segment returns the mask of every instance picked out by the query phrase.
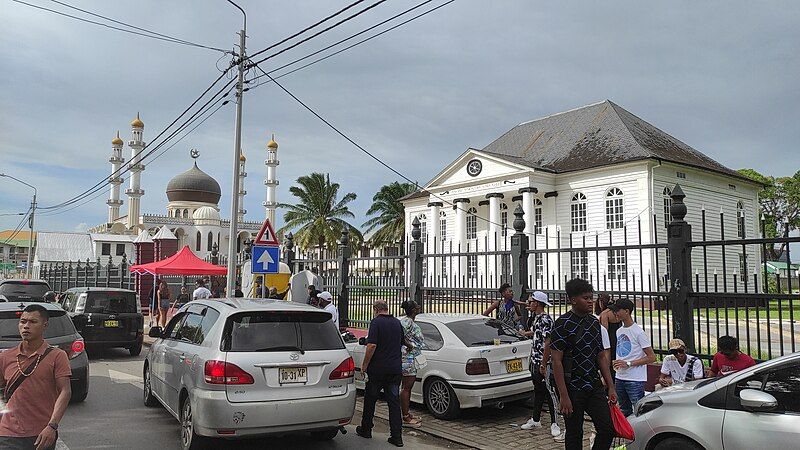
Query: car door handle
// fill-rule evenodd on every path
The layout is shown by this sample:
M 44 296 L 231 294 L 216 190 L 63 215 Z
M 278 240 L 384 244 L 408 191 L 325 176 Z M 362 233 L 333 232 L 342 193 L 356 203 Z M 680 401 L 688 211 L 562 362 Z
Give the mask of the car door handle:
M 180 354 L 178 358 L 179 362 L 183 362 L 185 359 L 185 354 Z

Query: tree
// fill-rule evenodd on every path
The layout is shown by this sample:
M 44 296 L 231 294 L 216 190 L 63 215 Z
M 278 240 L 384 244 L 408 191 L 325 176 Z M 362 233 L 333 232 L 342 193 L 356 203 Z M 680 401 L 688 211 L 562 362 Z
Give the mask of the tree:
M 740 169 L 739 173 L 755 181 L 762 183 L 763 187 L 759 194 L 759 200 L 765 223 L 765 233 L 767 238 L 779 237 L 800 229 L 800 170 L 790 177 L 780 177 L 766 176 L 752 169 Z M 767 247 L 767 259 L 776 261 L 783 253 L 787 244 L 782 243 L 778 245 Z
M 285 225 L 279 229 L 279 234 L 294 229 L 294 242 L 300 249 L 308 249 L 315 246 L 321 248 L 333 249 L 341 236 L 342 229 L 348 229 L 350 234 L 350 241 L 353 246 L 359 246 L 363 239 L 361 232 L 344 219 L 355 217 L 347 205 L 358 197 L 353 193 L 348 193 L 338 200 L 340 185 L 330 181 L 329 174 L 312 173 L 296 179 L 297 185 L 290 187 L 290 193 L 298 199 L 297 204 L 279 203 L 279 207 L 289 210 L 284 214 Z
M 365 233 L 378 229 L 369 240 L 374 245 L 391 245 L 403 242 L 405 234 L 405 220 L 404 207 L 399 199 L 416 191 L 416 186 L 411 183 L 393 182 L 382 187 L 373 197 L 373 203 L 367 212 L 368 216 L 377 215 L 369 219 L 362 225 L 366 228 Z

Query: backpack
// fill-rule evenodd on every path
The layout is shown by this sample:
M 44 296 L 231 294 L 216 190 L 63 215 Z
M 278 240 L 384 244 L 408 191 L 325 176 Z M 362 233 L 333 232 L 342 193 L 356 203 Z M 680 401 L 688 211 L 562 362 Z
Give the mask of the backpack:
M 684 381 L 688 382 L 693 381 L 695 380 L 693 369 L 694 363 L 700 359 L 695 356 L 691 356 L 688 362 L 687 366 L 687 370 Z M 701 371 L 700 379 L 704 378 L 704 371 Z

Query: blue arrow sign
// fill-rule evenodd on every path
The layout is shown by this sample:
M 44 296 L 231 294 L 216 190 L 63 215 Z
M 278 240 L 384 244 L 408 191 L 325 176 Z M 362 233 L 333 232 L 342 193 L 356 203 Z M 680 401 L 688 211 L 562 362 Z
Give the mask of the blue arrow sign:
M 278 246 L 252 246 L 252 273 L 264 274 L 277 273 L 279 272 L 280 253 Z

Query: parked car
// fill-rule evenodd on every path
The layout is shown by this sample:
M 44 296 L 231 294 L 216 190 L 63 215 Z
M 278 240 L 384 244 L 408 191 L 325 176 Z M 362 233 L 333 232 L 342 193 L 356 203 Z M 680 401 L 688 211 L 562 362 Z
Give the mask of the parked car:
M 52 289 L 46 281 L 42 280 L 12 279 L 0 280 L 0 295 L 8 302 L 27 302 L 44 301 L 44 294 Z
M 120 347 L 128 349 L 133 357 L 140 354 L 142 348 L 144 319 L 136 292 L 124 289 L 95 287 L 83 287 L 66 290 L 62 297 L 61 304 L 64 310 L 69 314 L 78 330 L 84 338 L 89 351 L 101 348 Z
M 502 408 L 507 402 L 526 399 L 533 393 L 528 369 L 531 341 L 520 336 L 512 329 L 497 320 L 480 315 L 466 314 L 419 314 L 415 319 L 423 334 L 425 346 L 422 352 L 427 360 L 427 366 L 418 371 L 417 378 L 411 393 L 411 401 L 424 404 L 435 417 L 442 419 L 452 419 L 458 416 L 461 409 L 493 406 Z M 360 372 L 365 350 L 364 341 L 354 344 L 347 344 L 356 365 L 356 387 L 364 389 L 364 376 Z
M 184 305 L 162 330 L 158 327 L 150 328 L 149 336 L 157 337 L 145 359 L 143 371 L 144 403 L 148 406 L 162 405 L 181 423 L 181 443 L 184 450 L 211 446 L 210 438 L 237 438 L 305 431 L 322 440 L 333 439 L 344 425 L 351 421 L 355 409 L 354 364 L 329 312 L 303 304 L 267 299 L 221 299 L 196 300 Z
M 627 449 L 668 450 L 676 449 L 687 450 L 705 449 L 712 450 L 731 450 L 765 448 L 787 449 L 797 447 L 800 440 L 800 353 L 794 353 L 756 365 L 725 377 L 708 379 L 675 385 L 644 397 L 637 403 L 633 414 L 628 419 L 635 431 L 636 440 Z
M 81 402 L 87 398 L 89 386 L 89 362 L 85 350 L 84 340 L 75 328 L 72 322 L 64 310 L 58 304 L 31 302 L 11 302 L 9 303 L 0 303 L 0 351 L 18 346 L 21 341 L 18 325 L 23 310 L 30 304 L 35 303 L 46 308 L 50 316 L 48 325 L 44 332 L 44 338 L 49 345 L 59 347 L 67 353 L 72 371 L 71 380 L 72 402 Z

